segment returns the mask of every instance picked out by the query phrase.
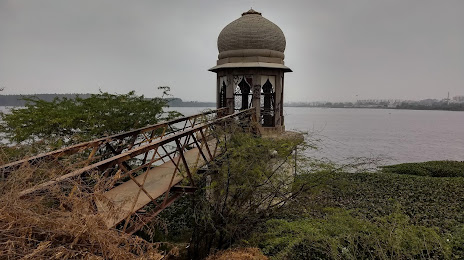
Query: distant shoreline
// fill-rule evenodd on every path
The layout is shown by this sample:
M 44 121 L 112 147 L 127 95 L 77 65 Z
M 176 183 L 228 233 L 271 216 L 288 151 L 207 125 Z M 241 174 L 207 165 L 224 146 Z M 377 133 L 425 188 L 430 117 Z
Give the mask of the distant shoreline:
M 333 109 L 365 109 L 382 110 L 380 109 L 389 110 L 404 110 L 425 111 L 438 111 L 459 112 L 463 112 L 464 110 L 457 110 L 435 109 L 424 109 L 402 108 L 397 108 L 375 107 L 327 107 L 305 106 L 285 106 L 284 104 L 284 109 L 285 107 L 300 108 L 312 108 Z M 185 108 L 192 107 L 192 108 L 196 107 L 215 108 L 217 104 L 209 105 L 205 105 L 201 102 L 202 103 L 194 102 L 185 102 L 184 104 L 180 105 L 169 105 L 170 108 L 182 108 L 187 107 Z M 21 106 L 4 106 L 0 104 L 0 107 L 14 108 L 19 107 L 23 107 Z M 190 104 L 190 103 L 194 103 L 195 104 Z
M 77 95 L 81 98 L 87 98 L 91 96 L 91 94 L 82 94 L 73 93 L 69 94 L 36 94 L 14 95 L 0 95 L 0 106 L 11 107 L 25 107 L 26 101 L 21 99 L 28 97 L 36 97 L 39 99 L 44 100 L 49 102 L 56 98 L 63 98 L 74 99 Z M 215 107 L 217 103 L 213 102 L 184 101 L 179 98 L 168 98 L 168 105 L 171 107 Z
M 354 103 L 347 102 L 345 103 L 337 103 L 325 102 L 327 103 L 313 104 L 307 104 L 301 103 L 297 104 L 293 103 L 284 103 L 284 107 L 306 107 L 329 108 L 361 109 L 390 109 L 413 110 L 427 110 L 450 111 L 464 111 L 464 103 L 450 103 L 438 102 L 427 105 L 419 103 L 408 103 L 404 102 L 394 106 L 390 106 L 374 104 L 361 105 Z M 26 102 L 21 98 L 28 97 L 32 97 L 34 96 L 42 100 L 51 101 L 55 98 L 67 98 L 72 99 L 78 96 L 82 98 L 90 97 L 91 94 L 79 94 L 74 93 L 70 94 L 46 94 L 24 95 L 0 95 L 0 106 L 7 107 L 24 107 Z M 171 107 L 216 107 L 216 102 L 211 102 L 185 101 L 179 98 L 168 98 L 168 105 Z
M 333 107 L 317 106 L 313 106 L 285 105 L 284 103 L 284 107 L 293 107 L 316 108 L 335 109 L 376 109 L 395 110 L 426 110 L 445 111 L 453 111 L 455 112 L 464 111 L 464 108 L 456 109 L 436 108 L 416 108 L 390 107 Z

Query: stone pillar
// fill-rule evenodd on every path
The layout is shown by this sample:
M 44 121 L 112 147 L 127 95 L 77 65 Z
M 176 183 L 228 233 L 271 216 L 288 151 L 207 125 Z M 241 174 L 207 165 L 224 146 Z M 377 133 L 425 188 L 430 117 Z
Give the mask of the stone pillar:
M 216 100 L 216 108 L 219 109 L 220 107 L 220 91 L 221 85 L 220 78 L 221 78 L 220 74 L 217 74 L 217 83 Z
M 233 114 L 234 112 L 234 107 L 235 103 L 234 98 L 234 90 L 235 88 L 233 79 L 233 75 L 229 71 L 226 73 L 227 77 L 227 85 L 226 96 L 227 100 L 228 114 Z
M 261 106 L 260 102 L 261 94 L 261 76 L 259 73 L 255 73 L 255 75 L 253 75 L 253 89 L 252 102 L 252 106 L 256 108 L 256 116 L 257 120 L 260 120 L 260 106 Z
M 274 121 L 276 129 L 279 129 L 282 124 L 281 112 L 280 112 L 282 108 L 282 87 L 281 74 L 282 74 L 280 71 L 276 73 L 275 80 L 275 102 L 274 113 L 275 117 Z
M 281 119 L 281 125 L 283 126 L 282 131 L 285 131 L 285 123 L 283 110 L 284 96 L 284 74 L 285 73 L 281 72 L 280 73 L 279 79 L 281 80 L 281 107 L 280 111 Z

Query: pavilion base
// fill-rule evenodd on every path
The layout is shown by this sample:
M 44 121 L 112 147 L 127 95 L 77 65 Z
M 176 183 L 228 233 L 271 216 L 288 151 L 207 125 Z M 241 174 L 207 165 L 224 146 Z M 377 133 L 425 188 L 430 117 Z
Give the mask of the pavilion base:
M 284 132 L 285 132 L 285 126 L 283 125 L 281 126 L 271 127 L 267 127 L 259 126 L 259 130 L 261 134 L 262 135 L 266 136 L 267 135 L 271 135 L 280 134 Z

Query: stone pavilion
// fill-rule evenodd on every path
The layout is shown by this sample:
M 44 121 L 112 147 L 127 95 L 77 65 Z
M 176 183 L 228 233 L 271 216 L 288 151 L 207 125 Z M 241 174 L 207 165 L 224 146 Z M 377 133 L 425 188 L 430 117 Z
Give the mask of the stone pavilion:
M 286 39 L 281 29 L 276 25 L 264 17 L 257 11 L 250 9 L 239 18 L 229 24 L 220 32 L 217 43 L 219 52 L 217 63 L 210 71 L 217 73 L 217 108 L 228 107 L 228 113 L 253 107 L 260 107 L 256 111 L 262 133 L 280 133 L 285 131 L 283 111 L 284 77 L 284 72 L 291 72 L 291 69 L 284 64 L 284 53 L 286 45 Z

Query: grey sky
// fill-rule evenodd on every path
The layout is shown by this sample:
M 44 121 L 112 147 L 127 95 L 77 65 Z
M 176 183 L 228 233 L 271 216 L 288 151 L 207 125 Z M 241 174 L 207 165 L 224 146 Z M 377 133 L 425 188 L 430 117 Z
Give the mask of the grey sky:
M 96 93 L 99 89 L 114 93 L 125 93 L 132 90 L 150 97 L 160 94 L 156 86 L 167 85 L 172 88 L 172 94 L 185 100 L 215 101 L 215 74 L 207 71 L 217 60 L 217 38 L 222 28 L 252 7 L 282 28 L 287 40 L 285 64 L 295 71 L 286 75 L 285 101 L 313 101 L 318 100 L 341 101 L 369 98 L 391 98 L 408 99 L 443 98 L 450 92 L 451 96 L 464 94 L 464 0 L 361 0 L 275 1 L 271 0 L 197 1 L 190 0 L 178 1 L 56 0 L 0 0 L 0 86 L 5 88 L 2 94 L 49 93 Z

